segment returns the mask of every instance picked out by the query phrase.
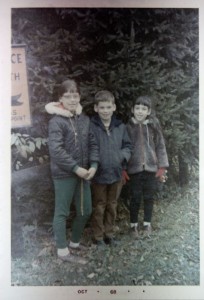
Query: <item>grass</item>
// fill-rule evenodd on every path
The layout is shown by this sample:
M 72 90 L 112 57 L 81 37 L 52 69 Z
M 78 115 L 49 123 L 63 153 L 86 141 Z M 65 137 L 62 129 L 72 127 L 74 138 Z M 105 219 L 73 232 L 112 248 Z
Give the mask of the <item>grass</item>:
M 120 241 L 119 245 L 115 247 L 108 247 L 99 251 L 91 242 L 91 228 L 87 226 L 84 233 L 83 241 L 90 246 L 89 251 L 83 254 L 89 261 L 85 267 L 62 262 L 57 258 L 51 223 L 53 214 L 53 190 L 41 191 L 40 186 L 32 193 L 17 202 L 13 200 L 13 222 L 16 221 L 12 233 L 12 248 L 16 250 L 12 257 L 12 285 L 17 286 L 60 286 L 83 285 L 181 285 L 199 285 L 199 213 L 198 182 L 195 177 L 186 188 L 168 187 L 162 192 L 161 198 L 155 201 L 153 220 L 153 233 L 150 239 L 141 238 L 136 241 L 132 241 L 128 233 L 129 227 L 129 213 L 121 199 L 118 207 L 118 216 L 116 224 L 117 236 Z

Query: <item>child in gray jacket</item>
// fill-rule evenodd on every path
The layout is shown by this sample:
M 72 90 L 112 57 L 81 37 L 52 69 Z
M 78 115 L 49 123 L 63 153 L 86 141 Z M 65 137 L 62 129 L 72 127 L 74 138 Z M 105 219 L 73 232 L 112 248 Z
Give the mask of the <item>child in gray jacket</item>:
M 108 244 L 115 244 L 114 233 L 114 227 L 117 210 L 117 201 L 121 188 L 122 173 L 126 166 L 131 154 L 131 144 L 127 133 L 126 126 L 113 114 L 116 109 L 114 95 L 110 92 L 105 90 L 103 91 L 99 91 L 95 96 L 95 101 L 94 110 L 98 114 L 91 119 L 91 128 L 99 147 L 99 165 L 92 182 L 92 199 L 93 203 L 92 226 L 94 237 L 94 241 L 98 246 Z
M 151 221 L 152 217 L 154 193 L 155 193 L 157 185 L 157 180 L 164 181 L 165 177 L 166 169 L 169 165 L 164 139 L 158 119 L 151 114 L 151 99 L 147 96 L 141 96 L 136 99 L 132 108 L 133 116 L 127 125 L 128 132 L 133 145 L 133 151 L 129 161 L 127 170 L 130 178 L 130 191 L 131 195 L 130 204 L 130 220 L 131 234 L 134 238 L 138 238 L 139 234 L 138 229 L 138 216 L 142 198 L 144 203 L 144 221 L 143 225 L 144 233 L 147 237 L 152 233 Z

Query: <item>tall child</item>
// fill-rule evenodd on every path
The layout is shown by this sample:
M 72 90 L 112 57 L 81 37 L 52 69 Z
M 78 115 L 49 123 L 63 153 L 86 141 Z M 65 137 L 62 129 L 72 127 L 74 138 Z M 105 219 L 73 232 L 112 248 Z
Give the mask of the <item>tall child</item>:
M 80 95 L 78 86 L 74 80 L 69 79 L 61 83 L 58 88 L 58 94 L 57 98 L 58 102 L 52 102 L 46 105 L 46 109 L 49 114 L 54 114 L 49 123 L 49 148 L 51 163 L 51 170 L 54 183 L 55 193 L 55 208 L 53 224 L 54 233 L 57 247 L 57 255 L 61 260 L 71 262 L 86 263 L 85 259 L 70 254 L 69 248 L 74 249 L 81 249 L 80 240 L 84 227 L 92 212 L 91 199 L 91 194 L 89 181 L 95 174 L 99 158 L 98 155 L 98 148 L 94 136 L 90 131 L 90 119 L 82 113 L 82 109 L 80 103 Z M 76 208 L 76 216 L 73 221 L 72 228 L 71 240 L 68 247 L 66 236 L 66 220 L 69 215 L 72 199 Z
M 144 206 L 144 220 L 143 224 L 144 234 L 148 236 L 151 234 L 152 230 L 151 222 L 152 218 L 154 195 L 157 185 L 157 179 L 163 181 L 165 175 L 166 169 L 169 165 L 165 144 L 161 128 L 158 119 L 151 114 L 151 98 L 147 96 L 140 96 L 135 101 L 132 108 L 133 116 L 127 126 L 128 132 L 133 145 L 133 151 L 130 159 L 128 163 L 128 174 L 130 178 L 130 191 L 131 195 L 130 206 L 130 221 L 131 233 L 133 237 L 138 238 L 139 234 L 138 229 L 138 217 L 141 203 L 143 198 Z
M 94 241 L 97 245 L 110 244 L 115 244 L 114 233 L 114 228 L 117 211 L 117 201 L 121 188 L 122 172 L 126 167 L 131 154 L 131 144 L 127 132 L 126 127 L 121 120 L 117 119 L 114 113 L 116 109 L 115 99 L 112 93 L 103 89 L 102 91 L 96 92 L 94 110 L 98 114 L 91 119 L 91 128 L 96 138 L 99 149 L 99 154 L 100 160 L 98 169 L 93 179 L 92 186 L 92 199 L 93 203 L 92 226 L 94 237 Z

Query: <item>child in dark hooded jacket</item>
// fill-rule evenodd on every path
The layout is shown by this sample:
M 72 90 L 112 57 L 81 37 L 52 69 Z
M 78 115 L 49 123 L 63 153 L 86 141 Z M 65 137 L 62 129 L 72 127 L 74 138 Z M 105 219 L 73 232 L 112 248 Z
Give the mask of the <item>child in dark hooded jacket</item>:
M 53 226 L 57 249 L 57 256 L 64 261 L 81 263 L 82 264 L 87 263 L 84 259 L 71 254 L 70 249 L 75 250 L 79 250 L 83 248 L 80 241 L 83 230 L 92 212 L 91 197 L 90 182 L 96 171 L 99 159 L 98 147 L 94 136 L 90 130 L 90 118 L 82 113 L 82 108 L 80 104 L 80 95 L 78 86 L 74 80 L 69 79 L 61 83 L 58 88 L 57 98 L 58 102 L 51 102 L 46 105 L 46 111 L 53 116 L 49 122 L 49 146 L 51 170 L 54 183 L 55 193 L 55 208 Z M 70 212 L 70 207 L 73 200 L 76 208 L 76 215 L 72 224 L 71 242 L 67 243 L 66 234 L 66 220 Z
M 129 160 L 131 153 L 131 144 L 127 132 L 126 127 L 114 114 L 115 109 L 116 111 L 115 98 L 111 92 L 105 90 L 96 92 L 94 110 L 98 114 L 91 119 L 91 129 L 95 136 L 99 150 L 99 157 L 100 159 L 97 171 L 92 181 L 92 199 L 93 203 L 92 226 L 94 237 L 94 241 L 98 246 L 108 244 L 115 244 L 116 241 L 114 237 L 114 228 L 117 211 L 117 202 L 121 189 L 122 172 L 126 169 L 128 160 Z
M 138 217 L 142 199 L 144 203 L 144 218 L 143 227 L 144 233 L 147 237 L 151 234 L 152 230 L 151 222 L 153 209 L 154 195 L 157 188 L 157 180 L 164 181 L 165 179 L 166 168 L 169 166 L 165 143 L 160 125 L 158 119 L 151 114 L 151 99 L 147 96 L 140 96 L 135 100 L 132 110 L 133 116 L 127 125 L 129 136 L 133 145 L 133 149 L 131 157 L 128 163 L 127 171 L 131 181 L 129 183 L 131 196 L 130 205 L 130 228 L 131 234 L 134 238 L 138 238 L 139 234 L 138 227 Z

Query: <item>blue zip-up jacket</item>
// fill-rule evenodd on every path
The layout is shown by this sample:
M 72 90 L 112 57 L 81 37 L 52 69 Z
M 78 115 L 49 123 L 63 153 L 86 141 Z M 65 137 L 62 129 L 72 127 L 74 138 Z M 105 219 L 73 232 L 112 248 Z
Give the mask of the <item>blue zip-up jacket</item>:
M 106 129 L 99 116 L 97 115 L 91 118 L 91 129 L 95 136 L 97 143 L 99 147 L 99 165 L 96 173 L 93 179 L 93 183 L 104 184 L 111 184 L 118 181 L 122 180 L 122 170 L 126 168 L 127 163 L 131 155 L 131 150 L 132 146 L 124 123 L 113 115 L 108 132 Z

